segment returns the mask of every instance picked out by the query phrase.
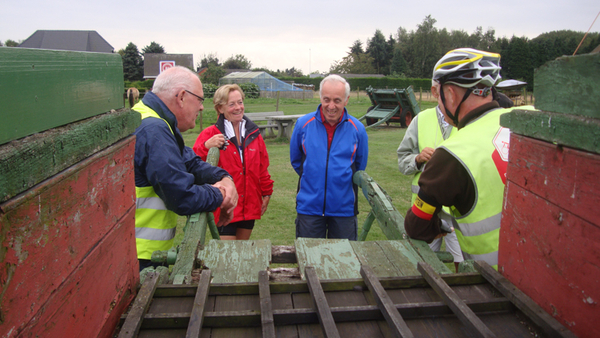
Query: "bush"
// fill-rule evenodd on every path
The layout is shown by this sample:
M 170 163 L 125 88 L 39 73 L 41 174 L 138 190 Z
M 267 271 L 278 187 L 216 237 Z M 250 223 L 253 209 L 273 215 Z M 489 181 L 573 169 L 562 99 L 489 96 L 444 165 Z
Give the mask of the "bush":
M 215 85 L 210 83 L 203 83 L 203 87 L 204 95 L 205 98 L 211 98 L 213 97 L 215 92 L 218 88 L 219 87 Z
M 253 83 L 241 83 L 239 84 L 238 84 L 244 93 L 246 98 L 259 98 L 260 96 L 260 90 L 259 86 Z

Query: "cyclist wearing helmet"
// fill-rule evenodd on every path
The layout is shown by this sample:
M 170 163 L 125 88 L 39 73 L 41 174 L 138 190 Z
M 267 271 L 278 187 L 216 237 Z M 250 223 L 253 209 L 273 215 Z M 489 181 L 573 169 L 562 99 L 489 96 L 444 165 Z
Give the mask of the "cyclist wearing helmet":
M 408 211 L 405 220 L 405 228 L 409 237 L 430 242 L 442 236 L 441 222 L 437 214 L 443 206 L 448 206 L 452 212 L 454 227 L 465 259 L 484 260 L 497 269 L 498 262 L 498 243 L 506 169 L 508 157 L 509 130 L 499 126 L 499 117 L 512 109 L 502 109 L 495 99 L 495 84 L 500 78 L 500 54 L 465 48 L 449 51 L 434 66 L 433 78 L 439 85 L 438 104 L 447 122 L 459 129 L 435 150 L 419 179 L 419 193 L 412 207 Z

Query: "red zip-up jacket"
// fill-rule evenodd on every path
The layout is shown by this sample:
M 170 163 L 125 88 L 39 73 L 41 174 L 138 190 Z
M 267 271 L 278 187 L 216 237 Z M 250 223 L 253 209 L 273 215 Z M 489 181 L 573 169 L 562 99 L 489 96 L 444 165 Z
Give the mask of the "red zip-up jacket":
M 261 219 L 262 196 L 272 195 L 273 189 L 273 181 L 268 171 L 269 159 L 265 143 L 256 124 L 244 116 L 246 130 L 245 138 L 241 140 L 241 149 L 244 159 L 243 164 L 239 153 L 240 149 L 235 138 L 229 140 L 229 146 L 224 150 L 220 150 L 218 166 L 226 170 L 233 178 L 239 197 L 232 222 Z M 224 118 L 221 114 L 216 124 L 202 131 L 198 137 L 193 147 L 194 152 L 205 161 L 209 150 L 205 146 L 205 142 L 216 134 L 224 134 Z M 219 220 L 220 208 L 214 212 L 215 222 Z

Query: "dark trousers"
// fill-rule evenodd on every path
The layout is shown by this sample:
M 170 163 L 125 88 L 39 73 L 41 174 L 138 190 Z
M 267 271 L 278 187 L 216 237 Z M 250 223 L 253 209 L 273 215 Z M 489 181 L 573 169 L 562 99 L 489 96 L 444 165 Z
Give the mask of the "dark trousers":
M 319 216 L 297 214 L 297 217 L 295 221 L 296 227 L 296 238 L 302 237 L 313 238 L 328 238 L 333 239 L 337 238 L 342 239 L 357 240 L 357 216 L 345 217 Z

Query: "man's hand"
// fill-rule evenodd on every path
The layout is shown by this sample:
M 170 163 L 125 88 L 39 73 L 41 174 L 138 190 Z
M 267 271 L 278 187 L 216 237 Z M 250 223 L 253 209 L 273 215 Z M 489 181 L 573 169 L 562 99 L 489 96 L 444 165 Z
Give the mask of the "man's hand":
M 226 225 L 230 223 L 233 218 L 234 214 L 232 208 L 231 212 L 227 212 L 225 209 L 221 209 L 221 212 L 219 218 L 219 222 L 216 224 L 218 228 Z
M 435 150 L 435 149 L 428 147 L 427 147 L 423 149 L 420 154 L 419 154 L 415 157 L 415 161 L 420 165 L 430 160 L 431 157 Z
M 238 194 L 235 185 L 233 181 L 229 176 L 225 176 L 218 182 L 213 185 L 214 187 L 218 188 L 221 192 L 223 196 L 223 201 L 220 207 L 225 213 L 233 215 L 233 211 L 237 205 L 238 199 Z

